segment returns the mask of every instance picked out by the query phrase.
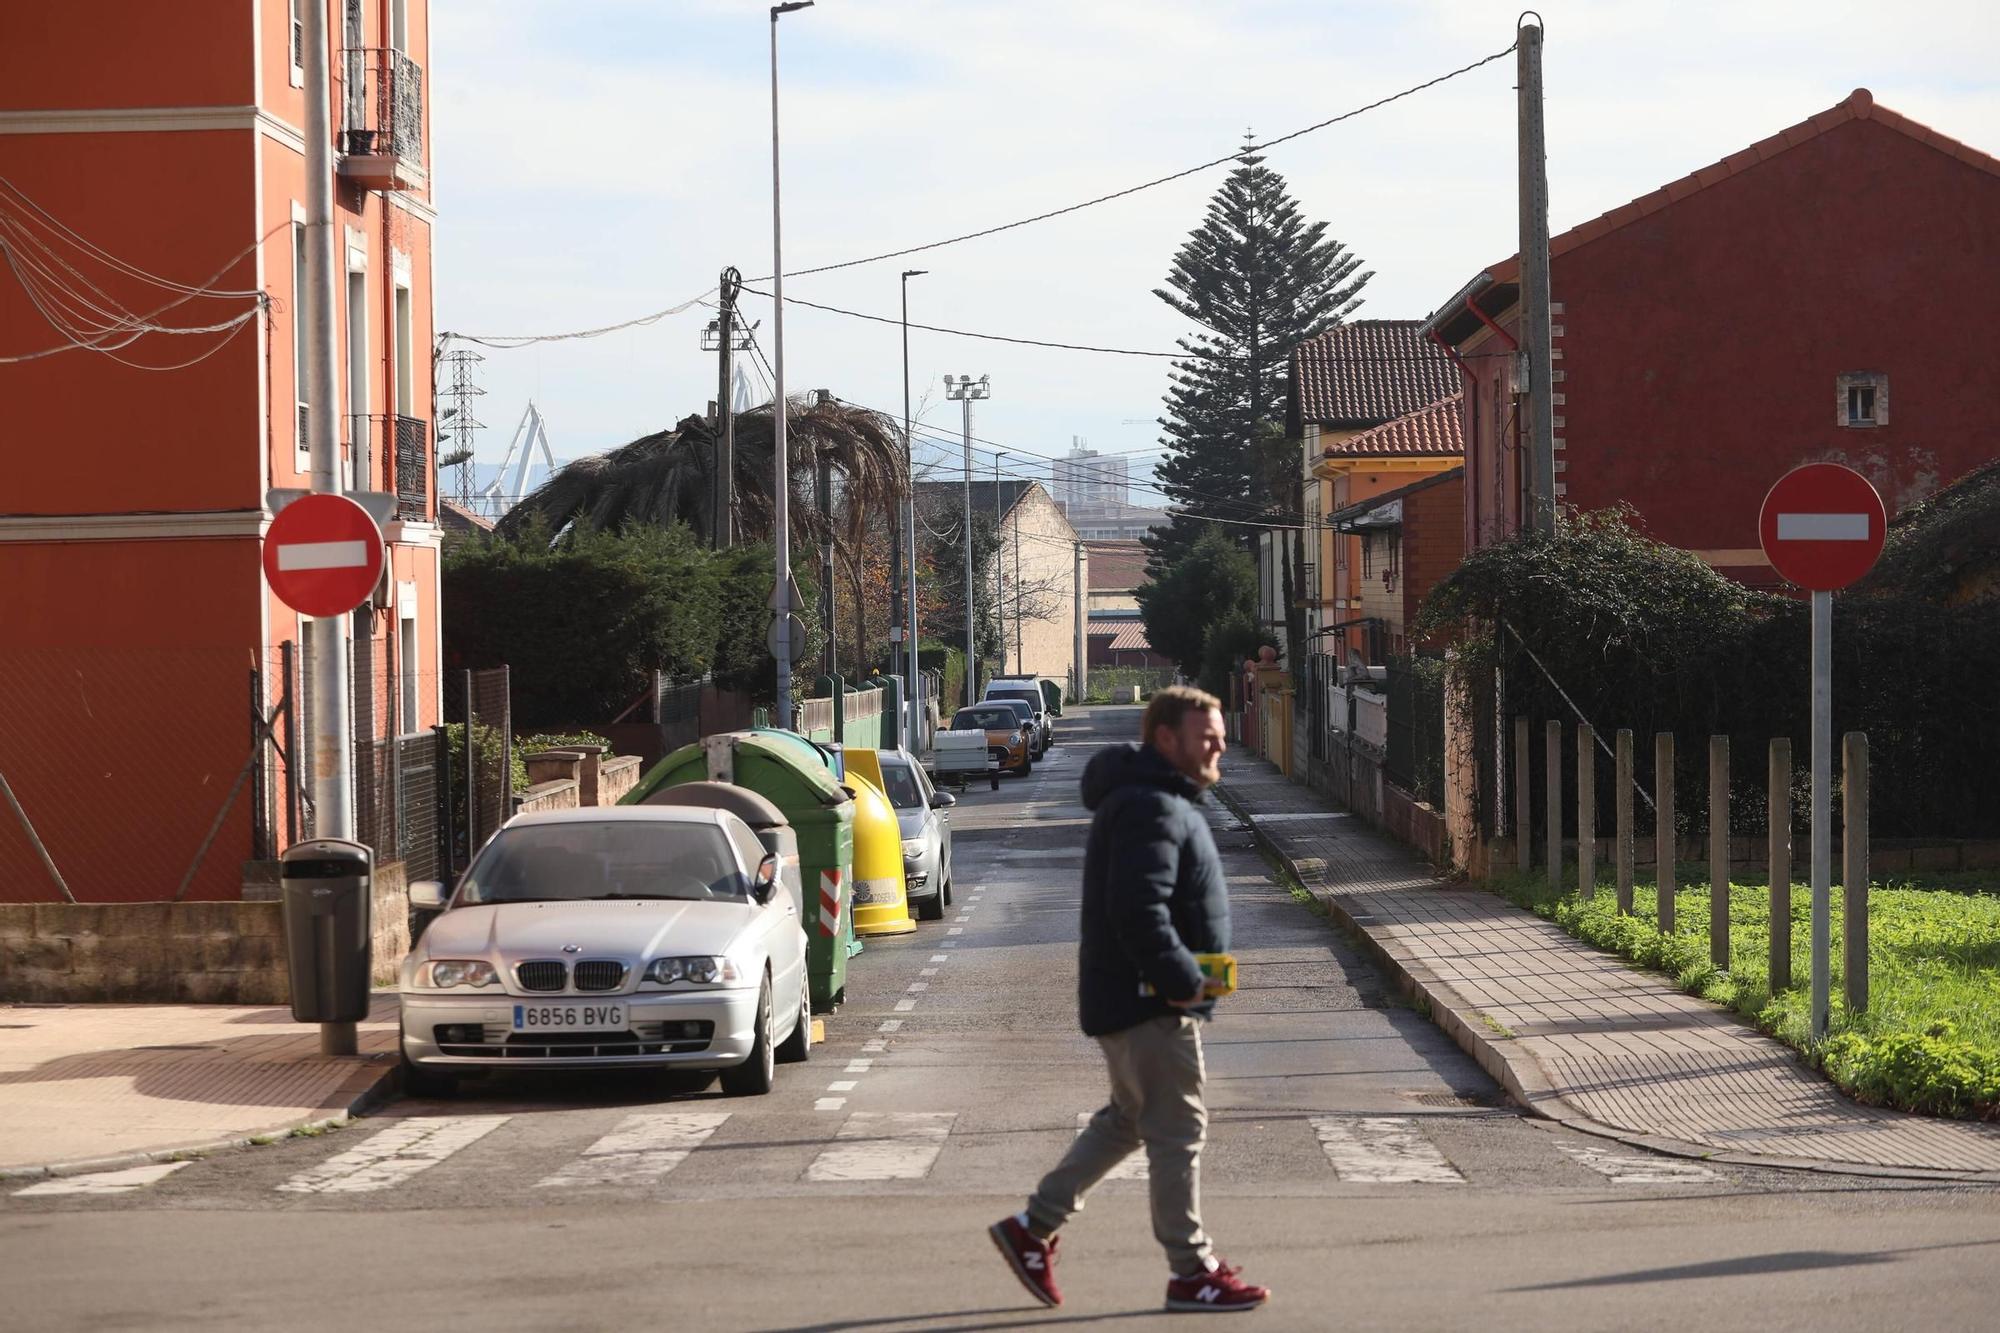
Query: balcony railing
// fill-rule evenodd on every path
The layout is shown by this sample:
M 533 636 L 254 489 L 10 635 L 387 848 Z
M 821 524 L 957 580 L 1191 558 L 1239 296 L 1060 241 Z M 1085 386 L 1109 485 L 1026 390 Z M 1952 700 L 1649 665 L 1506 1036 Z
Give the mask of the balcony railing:
M 355 490 L 382 490 L 396 495 L 395 517 L 400 520 L 423 522 L 429 518 L 430 463 L 427 421 L 396 414 L 348 416 L 345 465 L 347 484 Z
M 341 138 L 343 174 L 374 188 L 403 189 L 420 179 L 423 160 L 423 69 L 401 51 L 384 48 L 361 48 L 343 52 L 345 127 Z

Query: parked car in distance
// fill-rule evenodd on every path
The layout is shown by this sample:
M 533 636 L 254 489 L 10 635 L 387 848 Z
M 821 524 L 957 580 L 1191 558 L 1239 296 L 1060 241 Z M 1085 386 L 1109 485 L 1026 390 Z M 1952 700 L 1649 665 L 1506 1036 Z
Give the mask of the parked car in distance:
M 1032 682 L 1037 685 L 1041 692 L 1045 710 L 1051 720 L 1051 735 L 1055 734 L 1054 720 L 1063 717 L 1064 684 L 1046 675 L 1001 675 L 993 679 L 997 681 L 1020 682 Z
M 1018 700 L 1026 704 L 1030 710 L 1035 728 L 1037 757 L 1046 752 L 1053 740 L 1053 720 L 1039 684 L 1033 678 L 1009 678 L 1001 677 L 988 682 L 981 702 L 1012 700 Z
M 1018 704 L 996 702 L 970 705 L 958 709 L 951 722 L 951 730 L 982 730 L 986 733 L 989 752 L 1004 771 L 1026 776 L 1031 771 L 1033 754 L 1031 733 Z
M 956 796 L 937 790 L 920 762 L 901 749 L 877 751 L 885 793 L 896 812 L 901 831 L 907 895 L 920 920 L 942 920 L 951 901 L 952 876 L 950 808 L 956 804 Z
M 1037 716 L 1025 698 L 1004 696 L 982 700 L 982 705 L 1008 708 L 1014 711 L 1022 720 L 1027 729 L 1030 741 L 1030 760 L 1039 760 L 1045 752 L 1046 744 L 1043 731 Z
M 448 1096 L 462 1073 L 499 1068 L 720 1070 L 723 1090 L 737 1096 L 769 1092 L 776 1062 L 808 1059 L 812 1034 L 804 922 L 779 877 L 781 868 L 748 825 L 727 811 L 696 807 L 634 805 L 516 815 L 485 845 L 450 894 L 436 881 L 410 885 L 412 907 L 440 911 L 402 965 L 400 1049 L 407 1092 Z

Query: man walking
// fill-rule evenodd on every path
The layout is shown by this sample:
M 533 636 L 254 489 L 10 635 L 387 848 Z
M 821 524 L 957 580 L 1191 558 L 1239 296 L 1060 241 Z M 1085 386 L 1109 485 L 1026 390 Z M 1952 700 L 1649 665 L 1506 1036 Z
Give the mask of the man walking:
M 1256 1308 L 1270 1297 L 1216 1257 L 1199 1219 L 1199 1168 L 1207 1121 L 1200 1023 L 1211 1016 L 1214 1003 L 1195 954 L 1227 951 L 1230 942 L 1226 879 L 1201 806 L 1206 789 L 1219 780 L 1225 735 L 1219 699 L 1178 685 L 1156 693 L 1142 719 L 1142 744 L 1113 746 L 1090 760 L 1082 779 L 1083 801 L 1093 814 L 1084 867 L 1079 962 L 1080 1025 L 1103 1049 L 1111 1085 L 1110 1102 L 1095 1114 L 1061 1162 L 1040 1183 L 1023 1212 L 996 1222 L 988 1232 L 1024 1286 L 1046 1306 L 1062 1301 L 1053 1274 L 1059 1228 L 1082 1207 L 1088 1191 L 1142 1144 L 1148 1156 L 1153 1227 L 1171 1265 L 1165 1307 L 1176 1311 L 1229 1312 Z

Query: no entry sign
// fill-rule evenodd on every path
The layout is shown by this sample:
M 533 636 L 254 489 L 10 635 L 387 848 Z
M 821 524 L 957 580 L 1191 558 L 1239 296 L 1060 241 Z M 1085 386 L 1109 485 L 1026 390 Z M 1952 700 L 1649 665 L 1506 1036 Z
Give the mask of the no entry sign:
M 319 617 L 343 615 L 359 606 L 379 584 L 385 557 L 383 538 L 377 524 L 359 504 L 341 495 L 315 492 L 287 505 L 274 519 L 264 542 L 263 565 L 272 589 L 284 603 L 302 614 Z
M 1776 570 L 1786 581 L 1813 591 L 1835 591 L 1855 582 L 1873 567 L 1883 548 L 1886 526 L 1884 502 L 1870 482 L 1858 472 L 1836 463 L 1813 463 L 1793 469 L 1772 486 L 1763 503 L 1759 525 L 1761 548 Z

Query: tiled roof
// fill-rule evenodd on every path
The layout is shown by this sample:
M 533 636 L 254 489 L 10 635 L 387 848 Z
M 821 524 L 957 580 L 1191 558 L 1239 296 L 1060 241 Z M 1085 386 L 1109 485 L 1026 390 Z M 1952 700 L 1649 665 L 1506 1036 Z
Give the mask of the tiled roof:
M 1291 353 L 1289 414 L 1294 430 L 1305 423 L 1350 427 L 1375 425 L 1404 416 L 1459 390 L 1461 375 L 1443 350 L 1420 335 L 1421 320 L 1363 320 L 1342 324 L 1300 344 Z
M 948 500 L 955 504 L 962 503 L 964 486 L 962 481 L 918 482 L 915 493 L 919 499 L 937 503 Z M 1003 515 L 1011 511 L 1029 489 L 1040 484 L 1032 481 L 1006 480 L 998 482 Z M 991 514 L 995 507 L 995 481 L 974 480 L 971 485 L 971 503 L 975 512 Z
M 1428 406 L 1324 448 L 1323 455 L 1328 458 L 1362 456 L 1425 457 L 1461 457 L 1464 452 L 1461 405 L 1462 394 L 1455 393 Z
M 1861 87 L 1834 106 L 1738 152 L 1551 238 L 1550 257 L 1557 257 L 1756 166 L 1840 126 L 1867 119 L 1905 135 L 1981 171 L 2000 176 L 2000 160 L 1878 104 L 1867 89 Z M 1519 254 L 1489 266 L 1425 323 L 1441 328 L 1458 313 L 1469 296 L 1485 286 L 1516 283 L 1519 276 Z
M 1127 591 L 1139 588 L 1148 582 L 1146 570 L 1148 559 L 1147 550 L 1140 541 L 1086 541 L 1085 547 L 1088 564 L 1087 574 L 1089 591 Z
M 1093 638 L 1111 637 L 1108 651 L 1123 652 L 1150 652 L 1151 648 L 1143 621 L 1136 618 L 1110 618 L 1092 617 L 1088 627 L 1088 636 Z

